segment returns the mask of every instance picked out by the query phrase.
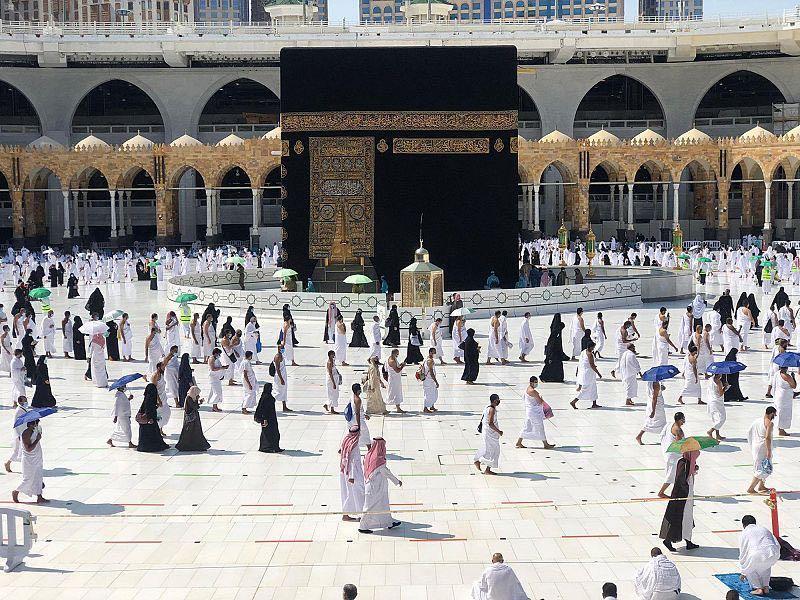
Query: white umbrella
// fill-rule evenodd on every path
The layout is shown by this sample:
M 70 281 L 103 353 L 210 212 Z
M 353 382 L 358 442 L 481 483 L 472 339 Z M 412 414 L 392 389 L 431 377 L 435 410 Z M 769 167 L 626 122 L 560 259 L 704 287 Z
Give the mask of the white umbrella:
M 124 313 L 125 312 L 119 309 L 116 309 L 110 313 L 106 315 L 106 316 L 108 320 L 117 320 L 121 318 Z
M 463 307 L 458 309 L 457 309 L 450 313 L 450 316 L 461 317 L 466 316 L 475 312 L 475 310 L 467 307 Z
M 55 252 L 50 248 L 48 248 L 44 250 L 43 249 L 42 254 L 51 254 Z
M 92 321 L 85 323 L 78 330 L 83 334 L 91 336 L 97 335 L 101 335 L 105 334 L 108 330 L 108 326 L 104 322 L 100 321 Z

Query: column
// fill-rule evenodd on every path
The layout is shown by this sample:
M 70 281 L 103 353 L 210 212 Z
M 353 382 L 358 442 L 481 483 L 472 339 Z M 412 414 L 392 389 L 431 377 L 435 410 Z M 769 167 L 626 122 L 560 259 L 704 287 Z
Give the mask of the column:
M 627 184 L 628 190 L 628 224 L 627 229 L 632 232 L 634 229 L 633 206 L 634 208 L 634 185 L 631 181 Z
M 73 227 L 73 237 L 79 237 L 80 235 L 79 217 L 78 204 L 78 191 L 71 191 L 72 199 L 74 220 Z
M 212 208 L 213 198 L 214 191 L 210 189 L 206 188 L 205 192 L 206 194 L 206 238 L 208 239 L 214 235 L 213 226 Z
M 765 192 L 764 217 L 764 230 L 768 230 L 772 229 L 771 216 L 771 180 L 764 180 Z
M 673 229 L 676 228 L 679 223 L 679 192 L 680 182 L 673 182 Z
M 111 232 L 110 236 L 113 238 L 117 238 L 117 225 L 116 202 L 116 189 L 109 189 L 110 208 L 111 222 Z
M 788 221 L 787 226 L 792 228 L 793 214 L 793 191 L 794 181 L 786 181 L 787 189 L 787 217 Z
M 533 188 L 534 197 L 533 210 L 533 225 L 534 231 L 540 231 L 540 185 L 536 184 Z
M 662 183 L 662 220 L 665 224 L 668 219 L 668 193 L 669 183 Z
M 66 240 L 71 237 L 70 219 L 70 190 L 62 190 L 63 200 L 64 226 L 64 232 L 63 236 Z
M 132 191 L 127 189 L 123 194 L 124 198 L 128 203 L 128 210 L 126 214 L 126 235 L 133 235 L 132 222 L 131 206 Z
M 615 220 L 615 199 L 616 189 L 619 186 L 611 185 L 609 186 L 610 190 L 610 220 L 613 221 Z
M 214 235 L 221 235 L 220 214 L 220 206 L 221 190 L 216 189 L 213 194 L 212 216 L 214 232 Z
M 125 198 L 126 192 L 123 190 L 119 192 L 119 216 L 118 214 L 119 224 L 118 228 L 119 230 L 119 236 L 124 237 L 126 233 L 125 220 L 125 213 L 124 208 Z
M 653 190 L 653 220 L 657 220 L 658 216 L 658 183 L 654 183 L 652 186 Z
M 526 221 L 525 226 L 529 231 L 533 229 L 533 198 L 534 194 L 532 185 L 528 185 L 525 189 L 525 193 L 526 203 L 525 202 L 526 211 L 525 209 Z
M 89 235 L 88 217 L 88 209 L 89 211 L 88 202 L 88 192 L 84 190 L 81 194 L 83 202 L 83 220 L 82 233 L 85 237 Z
M 252 215 L 253 222 L 252 226 L 253 230 L 253 235 L 258 235 L 258 229 L 261 223 L 261 202 L 262 190 L 257 188 L 252 188 L 252 195 L 253 202 Z

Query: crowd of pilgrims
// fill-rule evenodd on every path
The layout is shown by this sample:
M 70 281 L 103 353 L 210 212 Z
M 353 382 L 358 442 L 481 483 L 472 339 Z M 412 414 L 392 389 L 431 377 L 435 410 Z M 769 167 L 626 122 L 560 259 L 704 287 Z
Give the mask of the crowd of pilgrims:
M 288 365 L 296 365 L 297 329 L 288 304 L 284 306 L 283 323 L 276 335 L 264 337 L 253 308 L 249 306 L 241 329 L 210 303 L 200 315 L 183 304 L 167 314 L 162 327 L 158 314 L 152 314 L 144 331 L 143 354 L 147 365 L 142 403 L 135 412 L 131 409 L 132 396 L 124 385 L 113 386 L 112 431 L 107 443 L 153 453 L 168 449 L 165 433 L 174 409 L 184 411 L 177 451 L 203 452 L 211 448 L 203 432 L 199 410 L 205 401 L 217 412 L 225 401 L 224 387 L 241 386 L 234 402 L 260 426 L 260 452 L 281 453 L 276 404 L 281 401 L 283 411 L 290 412 Z M 400 317 L 394 305 L 383 323 L 377 314 L 367 323 L 359 309 L 347 327 L 341 310 L 331 301 L 325 314 L 322 340 L 329 348 L 324 369 L 326 397 L 322 408 L 330 414 L 342 413 L 346 421 L 339 460 L 343 521 L 358 521 L 360 533 L 398 526 L 389 509 L 388 482 L 403 485 L 387 467 L 385 440 L 369 435 L 369 417 L 404 412 L 402 371 L 414 364 L 413 380 L 423 391 L 423 413 L 437 413 L 439 370 L 447 358 L 463 366 L 462 381 L 473 385 L 479 378 L 482 351 L 473 328 L 456 312 L 465 306 L 458 293 L 447 299 L 448 323 L 438 317 L 427 327 L 427 341 L 415 317 L 410 320 L 402 361 Z M 85 379 L 101 389 L 110 386 L 105 361 L 133 361 L 135 336 L 127 312 L 106 313 L 104 295 L 96 287 L 85 304 L 87 321 L 66 311 L 58 324 L 45 298 L 38 316 L 29 292 L 43 285 L 47 265 L 52 288 L 61 285 L 66 273 L 70 299 L 79 295 L 78 285 L 154 277 L 147 258 L 126 251 L 110 258 L 91 253 L 71 255 L 15 255 L 6 267 L 17 282 L 10 320 L 0 304 L 0 370 L 10 373 L 16 418 L 31 408 L 56 407 L 46 360 L 56 355 L 55 333 L 61 331 L 63 357 L 87 362 Z M 728 289 L 710 306 L 700 293 L 677 318 L 662 307 L 653 322 L 652 364 L 667 365 L 674 354 L 681 356 L 684 385 L 676 401 L 693 398 L 708 406 L 710 434 L 722 439 L 726 401 L 744 401 L 737 374 L 707 376 L 706 370 L 718 349 L 728 362 L 750 349 L 753 332 L 761 328 L 763 345 L 776 356 L 790 347 L 797 320 L 788 295 L 782 286 L 766 307 L 753 294 L 742 293 L 735 304 Z M 524 448 L 524 440 L 536 440 L 546 449 L 555 447 L 546 438 L 545 421 L 554 415 L 539 391 L 539 382 L 565 382 L 564 362 L 577 360 L 575 410 L 582 401 L 598 407 L 599 361 L 609 336 L 613 339 L 617 357 L 610 376 L 622 378 L 625 405 L 640 397 L 638 378 L 643 370 L 635 344 L 640 338 L 636 312 L 609 332 L 600 312 L 590 327 L 580 307 L 573 316 L 566 341 L 562 339 L 565 326 L 559 313 L 552 316 L 540 377 L 531 376 L 523 396 L 526 415 L 515 447 Z M 685 538 L 688 550 L 697 548 L 683 519 L 695 479 L 697 453 L 673 454 L 666 452 L 669 444 L 683 437 L 684 413 L 667 422 L 662 382 L 645 382 L 644 424 L 636 439 L 640 443 L 645 432 L 659 435 L 667 471 L 660 495 L 674 485 L 661 533 L 666 548 Z M 748 435 L 754 460 L 754 479 L 748 491 L 763 494 L 768 473 L 760 469 L 761 459 L 771 456 L 771 421 L 777 419 L 778 435 L 788 435 L 797 380 L 788 370 L 770 363 L 765 395 L 778 405 L 753 423 Z M 712 256 L 716 272 L 726 272 L 761 281 L 765 268 L 772 269 L 770 281 L 799 285 L 797 258 L 770 247 L 763 254 L 756 250 L 697 251 L 689 262 L 694 269 L 702 266 L 699 256 Z M 23 481 L 12 495 L 31 494 L 44 503 L 40 424 L 33 420 L 18 435 L 5 468 L 10 472 L 13 461 L 22 461 Z M 492 393 L 478 423 L 482 441 L 473 461 L 479 471 L 492 476 L 500 458 L 499 396 Z M 497 310 L 487 323 L 486 364 L 509 365 L 512 344 L 506 312 Z M 675 255 L 652 246 L 611 247 L 600 250 L 602 264 L 671 264 Z M 349 396 L 340 412 L 340 391 L 344 383 L 339 367 L 346 367 L 351 348 L 369 349 L 367 372 L 349 387 Z M 547 265 L 558 259 L 553 240 L 523 244 L 522 265 Z M 518 361 L 527 362 L 535 342 L 527 312 L 516 335 Z M 229 268 L 227 252 L 209 250 L 198 253 L 197 268 Z M 161 268 L 183 275 L 189 266 L 186 255 L 163 252 Z M 269 378 L 259 396 L 255 365 L 268 364 Z M 204 399 L 192 365 L 204 364 L 208 393 Z M 586 256 L 580 246 L 568 254 L 566 264 L 582 264 Z M 270 257 L 247 254 L 246 260 L 259 264 Z M 138 426 L 138 443 L 133 444 L 132 419 Z M 30 403 L 25 387 L 36 386 Z

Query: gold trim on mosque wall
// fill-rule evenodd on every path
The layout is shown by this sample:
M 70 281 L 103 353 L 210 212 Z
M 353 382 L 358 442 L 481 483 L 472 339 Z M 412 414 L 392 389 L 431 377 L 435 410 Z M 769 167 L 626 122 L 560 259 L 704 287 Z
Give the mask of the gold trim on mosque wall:
M 506 111 L 377 111 L 333 112 L 307 112 L 281 113 L 281 126 L 283 132 L 331 131 L 432 130 L 467 131 L 494 130 L 517 130 L 518 110 Z
M 394 154 L 489 154 L 490 138 L 395 138 L 392 142 L 392 149 Z

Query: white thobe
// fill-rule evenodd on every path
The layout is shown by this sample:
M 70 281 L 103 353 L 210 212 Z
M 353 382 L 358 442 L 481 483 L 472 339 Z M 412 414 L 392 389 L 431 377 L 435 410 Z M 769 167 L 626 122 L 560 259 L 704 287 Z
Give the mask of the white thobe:
M 544 413 L 543 406 L 533 397 L 528 395 L 526 390 L 524 394 L 524 404 L 526 412 L 526 419 L 522 430 L 518 436 L 522 439 L 532 439 L 542 441 L 546 441 L 546 435 L 544 425 Z
M 393 521 L 390 511 L 388 481 L 391 480 L 396 486 L 401 483 L 388 468 L 385 464 L 376 468 L 371 474 L 370 478 L 365 484 L 365 497 L 363 509 L 364 513 L 361 517 L 359 528 L 369 530 L 387 528 L 391 526 Z
M 766 427 L 764 423 L 764 417 L 760 415 L 752 424 L 747 434 L 747 439 L 750 446 L 753 462 L 753 470 L 754 476 L 765 482 L 769 474 L 764 471 L 763 466 L 764 459 L 767 458 Z
M 521 326 L 519 337 L 519 351 L 521 356 L 527 356 L 533 349 L 534 343 L 530 328 L 530 323 L 528 319 L 524 319 Z
M 486 569 L 479 580 L 474 583 L 471 596 L 472 600 L 530 600 L 512 568 L 504 563 L 494 563 Z
M 476 462 L 480 462 L 490 467 L 498 467 L 499 463 L 499 458 L 501 450 L 500 445 L 500 436 L 493 428 L 489 426 L 489 411 L 491 407 L 486 407 L 483 412 L 482 427 L 481 444 L 473 459 Z M 495 424 L 499 429 L 499 420 L 495 411 Z
M 258 384 L 255 373 L 250 360 L 245 359 L 241 362 L 242 384 L 243 397 L 242 400 L 242 408 L 247 409 L 255 407 L 257 402 L 257 394 Z M 251 387 L 249 389 L 248 386 L 247 381 L 245 381 L 245 373 L 246 373 Z
M 379 322 L 374 322 L 372 328 L 372 338 L 370 358 L 377 357 L 379 361 L 381 358 L 381 328 Z
M 43 453 L 41 443 L 37 444 L 32 451 L 28 451 L 25 447 L 24 443 L 20 440 L 22 456 L 21 462 L 23 479 L 15 491 L 34 497 L 41 495 L 43 488 Z M 33 433 L 31 440 L 32 442 L 39 438 L 39 433 Z
M 14 356 L 11 360 L 10 364 L 11 372 L 11 401 L 12 405 L 16 402 L 19 397 L 26 395 L 24 382 L 26 370 L 22 358 Z
M 111 435 L 111 440 L 118 443 L 129 444 L 132 438 L 131 421 L 131 402 L 123 391 L 117 389 L 115 396 L 115 403 L 111 413 L 112 418 L 116 419 L 115 427 Z
M 662 554 L 651 558 L 648 564 L 643 567 L 637 572 L 634 583 L 636 594 L 640 600 L 667 600 L 679 598 L 681 584 L 681 577 L 675 564 Z
M 769 586 L 771 569 L 780 558 L 780 548 L 775 536 L 767 529 L 754 523 L 745 527 L 740 536 L 740 555 L 739 564 L 741 572 L 747 579 L 750 584 L 754 589 L 763 588 Z
M 55 325 L 54 320 L 50 317 L 45 317 L 42 322 L 42 336 L 44 339 L 45 352 L 51 354 L 55 354 L 56 352 L 54 340 L 55 336 Z
M 625 391 L 625 398 L 630 399 L 638 397 L 638 383 L 637 376 L 641 369 L 638 359 L 633 351 L 627 348 L 620 358 L 619 371 Z
M 673 442 L 677 440 L 676 436 L 672 434 L 672 424 L 667 424 L 662 431 L 660 445 L 665 461 L 665 477 L 664 482 L 668 484 L 674 484 L 676 475 L 677 464 L 682 455 L 674 452 L 668 452 L 669 447 Z
M 454 327 L 451 333 L 451 338 L 453 350 L 453 358 L 464 358 L 464 352 L 459 346 L 463 343 L 466 338 L 466 330 L 463 325 L 459 328 L 457 324 L 454 324 Z
M 338 403 L 341 384 L 341 376 L 334 362 L 332 366 L 331 372 L 329 375 L 326 367 L 326 387 L 328 402 L 328 407 L 331 409 L 338 407 Z
M 346 514 L 359 513 L 363 510 L 365 502 L 365 485 L 363 468 L 358 445 L 350 453 L 347 469 L 348 474 L 340 471 L 340 489 L 342 505 L 342 513 Z M 351 477 L 355 481 L 352 483 L 348 482 Z
M 429 333 L 431 346 L 436 349 L 436 353 L 438 358 L 443 359 L 442 340 L 442 335 L 440 329 L 435 322 L 428 327 Z

